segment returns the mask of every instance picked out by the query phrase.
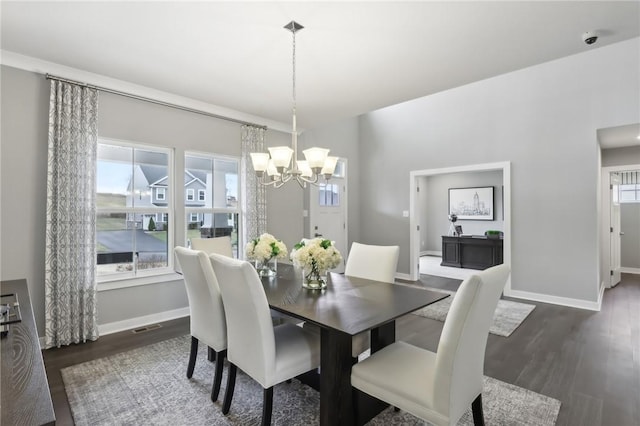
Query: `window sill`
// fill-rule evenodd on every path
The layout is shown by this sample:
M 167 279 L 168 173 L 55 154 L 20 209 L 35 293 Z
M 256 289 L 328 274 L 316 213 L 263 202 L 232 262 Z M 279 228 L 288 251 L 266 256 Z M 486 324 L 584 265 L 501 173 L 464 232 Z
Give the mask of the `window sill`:
M 132 278 L 126 278 L 109 281 L 98 282 L 97 291 L 99 292 L 139 286 L 149 285 L 173 281 L 178 281 L 183 279 L 182 275 L 175 272 L 168 272 L 168 273 L 156 275 Z

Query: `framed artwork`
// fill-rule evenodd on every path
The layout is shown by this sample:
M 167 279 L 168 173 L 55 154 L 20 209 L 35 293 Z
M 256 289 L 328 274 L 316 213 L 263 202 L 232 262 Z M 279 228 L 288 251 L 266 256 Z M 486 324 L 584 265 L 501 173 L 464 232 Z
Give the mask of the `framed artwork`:
M 459 236 L 463 234 L 462 226 L 460 225 L 455 225 L 455 231 L 457 236 Z
M 453 188 L 449 188 L 449 215 L 453 214 L 457 215 L 458 220 L 481 220 L 494 221 L 494 186 L 489 187 Z

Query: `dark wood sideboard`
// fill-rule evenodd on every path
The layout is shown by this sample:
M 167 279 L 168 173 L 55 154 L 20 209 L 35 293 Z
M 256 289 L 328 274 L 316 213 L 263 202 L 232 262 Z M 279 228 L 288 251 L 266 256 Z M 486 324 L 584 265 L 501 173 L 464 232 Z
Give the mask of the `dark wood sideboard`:
M 448 266 L 483 270 L 496 265 L 503 263 L 503 238 L 488 238 L 484 236 L 442 236 L 442 259 L 441 266 Z
M 8 334 L 0 340 L 1 360 L 0 380 L 1 388 L 0 425 L 32 425 L 55 424 L 55 416 L 40 347 L 26 279 L 0 282 L 0 294 L 17 294 L 22 321 L 14 324 L 10 324 Z

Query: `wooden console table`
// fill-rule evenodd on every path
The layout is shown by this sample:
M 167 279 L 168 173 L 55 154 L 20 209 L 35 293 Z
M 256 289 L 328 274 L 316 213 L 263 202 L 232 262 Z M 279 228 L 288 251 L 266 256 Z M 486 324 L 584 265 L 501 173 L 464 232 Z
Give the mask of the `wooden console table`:
M 456 236 L 442 236 L 442 266 L 448 266 L 483 270 L 496 265 L 503 263 L 503 238 L 488 238 L 484 236 L 454 237 Z
M 14 324 L 10 324 L 8 335 L 0 340 L 1 364 L 0 376 L 1 388 L 0 425 L 32 425 L 55 424 L 55 416 L 40 347 L 26 279 L 0 282 L 0 293 L 5 294 L 17 294 L 22 321 Z

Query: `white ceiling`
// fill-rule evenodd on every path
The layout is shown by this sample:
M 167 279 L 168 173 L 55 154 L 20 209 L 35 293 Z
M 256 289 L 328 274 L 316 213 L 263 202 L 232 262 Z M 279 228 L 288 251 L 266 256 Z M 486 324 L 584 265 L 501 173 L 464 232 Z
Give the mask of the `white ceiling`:
M 640 36 L 640 2 L 594 1 L 435 2 L 431 1 L 395 2 L 170 2 L 65 2 L 1 1 L 1 46 L 5 57 L 15 53 L 129 82 L 281 123 L 289 123 L 291 114 L 291 33 L 282 27 L 293 19 L 306 27 L 297 34 L 297 73 L 298 123 L 301 128 L 310 128 L 511 71 Z M 587 47 L 580 34 L 589 30 L 598 30 L 600 37 L 596 44 Z

